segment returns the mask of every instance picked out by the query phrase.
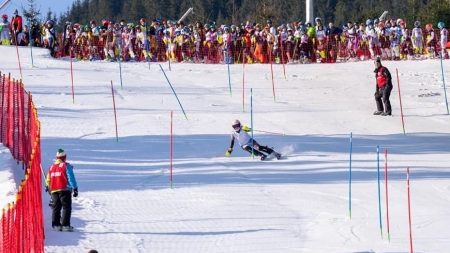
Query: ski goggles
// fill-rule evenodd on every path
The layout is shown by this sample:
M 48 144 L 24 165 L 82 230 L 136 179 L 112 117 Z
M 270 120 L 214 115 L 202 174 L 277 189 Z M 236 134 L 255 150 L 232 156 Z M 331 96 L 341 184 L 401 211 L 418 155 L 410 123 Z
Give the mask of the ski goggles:
M 234 124 L 236 125 L 232 125 L 233 129 L 238 130 L 240 129 L 241 125 L 239 124 Z

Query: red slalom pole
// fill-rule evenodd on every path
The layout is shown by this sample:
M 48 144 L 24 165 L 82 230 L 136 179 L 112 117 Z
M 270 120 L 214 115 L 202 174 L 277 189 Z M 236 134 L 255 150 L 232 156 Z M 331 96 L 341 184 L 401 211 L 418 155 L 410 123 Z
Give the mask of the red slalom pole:
M 173 186 L 173 176 L 172 169 L 173 151 L 173 111 L 171 111 L 170 118 L 171 116 L 170 131 L 170 188 L 174 187 Z
M 411 221 L 411 216 L 410 199 L 410 190 L 409 173 L 409 167 L 407 167 L 407 186 L 408 204 L 408 210 L 409 226 L 409 230 L 410 248 L 410 253 L 413 253 L 412 234 Z
M 281 59 L 283 67 L 283 71 L 285 80 L 286 80 L 286 73 L 285 69 L 284 56 L 284 50 L 282 36 L 280 36 L 281 51 L 282 55 L 281 53 Z
M 20 79 L 22 79 L 22 72 L 20 60 L 18 48 L 18 44 L 17 40 L 18 40 L 16 32 L 14 30 L 13 34 L 15 38 L 14 40 L 15 42 L 16 52 L 18 60 L 18 62 L 20 73 Z
M 399 99 L 400 103 L 401 116 L 402 120 L 403 133 L 406 134 L 405 130 L 404 119 L 402 107 L 402 102 L 401 98 L 400 85 L 399 80 L 398 69 L 396 69 L 396 73 L 398 86 Z
M 273 66 L 272 55 L 272 51 L 271 49 L 269 53 L 269 57 L 271 72 L 272 85 L 273 91 L 273 96 L 275 102 L 276 100 L 275 94 L 274 81 Z
M 70 60 L 70 65 L 71 77 L 72 91 L 72 95 L 73 103 L 74 105 L 74 88 L 73 73 L 72 55 L 72 48 L 68 51 L 70 51 L 70 56 L 69 54 Z
M 386 202 L 386 212 L 387 228 L 388 240 L 390 243 L 390 234 L 389 217 L 389 210 L 388 205 L 389 207 L 388 200 L 388 174 L 387 157 L 388 152 L 389 151 L 385 150 L 385 184 Z
M 242 104 L 243 112 L 245 111 L 244 106 L 245 97 L 244 93 L 245 85 L 244 86 L 245 80 L 245 61 L 243 61 L 242 66 L 243 66 L 242 79 Z
M 118 143 L 118 130 L 117 123 L 116 110 L 115 101 L 114 94 L 113 83 L 111 79 L 111 84 L 112 94 L 113 102 L 114 112 L 115 122 L 116 136 L 116 140 Z

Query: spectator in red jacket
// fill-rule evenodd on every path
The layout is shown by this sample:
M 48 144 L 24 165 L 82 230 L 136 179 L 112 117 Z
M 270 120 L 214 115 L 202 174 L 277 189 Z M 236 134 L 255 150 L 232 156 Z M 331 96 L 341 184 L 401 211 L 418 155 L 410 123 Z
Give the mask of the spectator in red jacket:
M 22 32 L 22 18 L 19 14 L 18 16 L 18 10 L 16 9 L 10 23 L 10 33 L 15 36 L 12 36 L 12 41 L 13 45 L 15 45 L 17 40 L 17 35 Z

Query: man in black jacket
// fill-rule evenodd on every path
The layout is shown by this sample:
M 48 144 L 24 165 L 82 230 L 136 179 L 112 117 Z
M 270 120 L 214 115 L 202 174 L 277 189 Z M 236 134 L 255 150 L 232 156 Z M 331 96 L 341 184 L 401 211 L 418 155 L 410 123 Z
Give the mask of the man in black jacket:
M 374 115 L 391 116 L 391 106 L 389 98 L 392 88 L 393 88 L 391 75 L 388 69 L 381 64 L 381 60 L 379 57 L 374 61 L 375 67 L 374 71 L 376 80 L 376 91 L 374 95 L 377 107 L 377 111 L 374 112 Z

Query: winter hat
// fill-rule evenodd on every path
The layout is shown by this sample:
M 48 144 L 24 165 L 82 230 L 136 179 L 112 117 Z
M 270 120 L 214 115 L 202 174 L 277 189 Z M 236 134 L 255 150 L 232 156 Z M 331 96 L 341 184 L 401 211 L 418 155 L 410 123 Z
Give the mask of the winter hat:
M 17 8 L 14 12 L 15 15 L 18 15 L 18 11 Z
M 376 62 L 381 64 L 381 58 L 379 57 L 377 57 L 375 61 Z
M 60 148 L 57 150 L 56 157 L 58 159 L 67 157 L 66 156 L 66 154 L 64 150 Z

